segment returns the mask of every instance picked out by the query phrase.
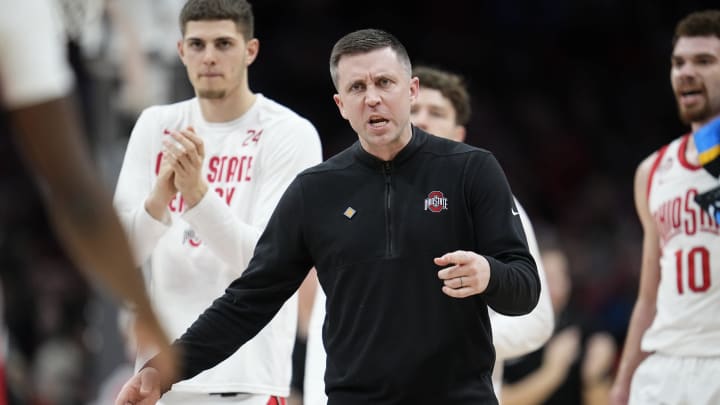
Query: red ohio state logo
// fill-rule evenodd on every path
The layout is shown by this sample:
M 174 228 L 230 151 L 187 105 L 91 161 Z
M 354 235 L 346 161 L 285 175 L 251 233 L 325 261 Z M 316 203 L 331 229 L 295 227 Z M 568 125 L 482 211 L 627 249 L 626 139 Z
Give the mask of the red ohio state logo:
M 428 195 L 424 202 L 425 210 L 428 210 L 434 213 L 437 213 L 448 209 L 448 205 L 447 200 L 441 191 L 431 191 Z

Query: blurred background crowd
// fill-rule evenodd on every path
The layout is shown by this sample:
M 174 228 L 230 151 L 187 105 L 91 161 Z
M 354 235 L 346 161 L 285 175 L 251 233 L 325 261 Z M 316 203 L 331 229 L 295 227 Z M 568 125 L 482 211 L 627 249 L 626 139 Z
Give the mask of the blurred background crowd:
M 607 331 L 622 345 L 637 290 L 641 248 L 641 229 L 634 210 L 632 188 L 635 167 L 646 155 L 687 131 L 678 119 L 669 80 L 672 29 L 677 21 L 688 12 L 718 6 L 709 0 L 662 1 L 638 0 L 464 1 L 460 0 L 377 2 L 314 0 L 257 0 L 253 3 L 261 46 L 259 59 L 251 66 L 251 88 L 286 105 L 313 121 L 320 134 L 326 159 L 356 141 L 356 136 L 339 115 L 332 99 L 333 89 L 328 70 L 329 52 L 335 41 L 350 30 L 371 27 L 389 30 L 407 46 L 414 63 L 439 67 L 463 74 L 471 90 L 473 110 L 466 142 L 492 150 L 506 171 L 510 184 L 535 224 L 541 246 L 561 246 L 567 254 L 573 288 L 568 305 L 596 328 Z M 129 133 L 141 110 L 151 104 L 168 103 L 193 96 L 174 46 L 180 35 L 176 18 L 184 0 L 56 0 L 69 23 L 68 41 L 90 141 L 108 188 L 113 190 Z M 97 397 L 102 383 L 128 363 L 114 305 L 79 277 L 74 285 L 60 285 L 47 278 L 33 279 L 32 274 L 71 271 L 69 262 L 59 261 L 55 246 L 40 246 L 24 265 L 29 269 L 28 283 L 45 298 L 27 309 L 41 314 L 41 324 L 28 325 L 28 339 L 56 335 L 44 352 L 33 354 L 44 362 L 47 375 L 61 375 L 78 392 L 69 394 L 79 404 Z M 22 300 L 22 295 L 5 292 L 8 300 Z M 79 370 L 67 369 L 76 364 L 90 365 Z M 84 363 L 72 360 L 76 355 L 85 359 Z

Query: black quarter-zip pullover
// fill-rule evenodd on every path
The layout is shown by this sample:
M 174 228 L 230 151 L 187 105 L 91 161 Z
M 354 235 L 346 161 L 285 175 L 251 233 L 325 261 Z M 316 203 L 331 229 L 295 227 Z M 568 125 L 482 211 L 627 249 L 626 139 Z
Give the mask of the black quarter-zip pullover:
M 258 332 L 297 289 L 313 265 L 328 299 L 323 337 L 327 352 L 326 387 L 330 405 L 381 404 L 496 404 L 490 380 L 495 358 L 487 306 L 504 315 L 528 314 L 537 303 L 540 287 L 536 266 L 530 254 L 505 175 L 493 155 L 486 150 L 432 136 L 415 127 L 411 141 L 391 162 L 384 162 L 364 151 L 358 142 L 329 160 L 301 173 L 284 194 L 259 241 L 248 268 L 176 343 L 183 352 L 182 378 L 189 378 L 221 361 Z M 473 251 L 487 257 L 492 271 L 486 292 L 460 300 L 443 294 L 433 258 L 459 249 Z

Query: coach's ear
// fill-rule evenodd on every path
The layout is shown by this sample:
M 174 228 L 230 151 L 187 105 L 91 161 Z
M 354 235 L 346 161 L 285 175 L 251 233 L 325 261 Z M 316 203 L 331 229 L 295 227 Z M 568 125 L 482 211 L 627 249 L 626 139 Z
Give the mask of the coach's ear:
M 345 112 L 344 105 L 342 99 L 339 94 L 333 94 L 333 99 L 335 102 L 341 115 L 344 119 L 348 120 L 348 119 Z
M 411 102 L 415 102 L 419 93 L 420 87 L 419 77 L 412 77 L 410 80 L 409 90 L 410 92 L 410 98 Z

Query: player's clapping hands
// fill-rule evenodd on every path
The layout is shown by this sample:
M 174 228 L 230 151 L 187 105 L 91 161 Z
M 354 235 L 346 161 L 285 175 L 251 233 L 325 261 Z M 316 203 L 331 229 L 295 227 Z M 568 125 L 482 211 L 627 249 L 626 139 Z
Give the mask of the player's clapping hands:
M 203 141 L 195 132 L 194 127 L 189 127 L 183 130 L 170 131 L 170 137 L 166 137 L 163 141 L 164 151 L 164 160 L 167 159 L 168 163 L 174 172 L 174 184 L 177 189 L 182 195 L 188 207 L 193 207 L 199 202 L 208 190 L 207 184 L 202 178 L 202 167 L 205 153 Z

